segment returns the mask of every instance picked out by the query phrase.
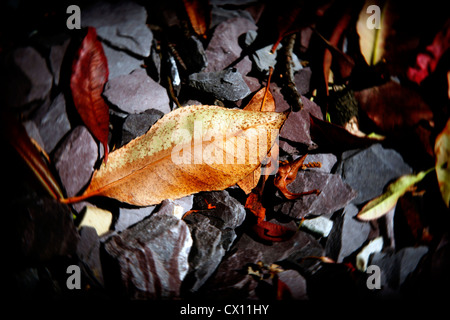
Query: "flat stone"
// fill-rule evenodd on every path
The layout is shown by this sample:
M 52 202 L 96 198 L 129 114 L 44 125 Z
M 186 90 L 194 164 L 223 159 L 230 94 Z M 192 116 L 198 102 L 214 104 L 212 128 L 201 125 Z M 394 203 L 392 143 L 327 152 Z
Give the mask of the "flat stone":
M 70 38 L 67 38 L 58 43 L 55 44 L 50 47 L 49 59 L 49 63 L 52 74 L 53 74 L 54 84 L 58 86 L 60 81 L 60 74 L 61 68 L 66 51 L 70 43 Z
M 82 17 L 81 21 L 82 27 L 92 26 L 96 28 L 98 37 L 112 46 L 129 51 L 139 56 L 146 57 L 150 56 L 150 51 L 153 35 L 151 31 L 146 25 L 147 15 L 146 9 L 142 6 L 133 2 L 121 2 L 117 3 L 99 2 L 82 10 Z
M 311 140 L 310 131 L 310 114 L 321 119 L 323 118 L 322 113 L 319 106 L 302 95 L 303 109 L 297 112 L 291 112 L 284 124 L 280 132 L 280 147 L 286 152 L 292 154 L 304 153 L 307 150 L 315 149 L 318 146 Z M 277 102 L 277 111 L 286 111 L 286 109 L 280 110 Z
M 94 170 L 94 166 L 98 156 L 98 146 L 94 139 L 87 129 L 83 126 L 77 126 L 61 144 L 54 154 L 54 161 L 55 167 L 59 175 L 61 181 L 69 197 L 75 196 L 89 181 Z
M 142 113 L 136 114 L 132 114 L 128 115 L 122 126 L 122 137 L 120 147 L 126 144 L 132 140 L 146 133 L 150 128 L 154 124 L 164 115 L 161 111 L 154 109 L 150 109 Z
M 428 247 L 424 246 L 420 246 L 416 247 L 407 247 L 400 250 L 396 253 L 390 252 L 382 252 L 374 253 L 370 260 L 370 264 L 378 266 L 381 272 L 380 278 L 381 284 L 381 289 L 378 294 L 381 296 L 399 296 L 401 288 L 407 278 L 417 267 L 420 261 L 428 251 Z
M 281 242 L 276 242 L 268 244 L 256 241 L 248 235 L 243 234 L 230 250 L 231 254 L 225 256 L 215 273 L 205 285 L 209 297 L 214 298 L 231 299 L 249 298 L 249 292 L 256 288 L 258 283 L 248 273 L 248 264 L 255 264 L 260 261 L 266 264 L 270 264 L 287 259 L 297 253 L 301 254 L 297 258 L 300 264 L 302 259 L 306 257 L 304 254 L 322 255 L 323 249 L 321 251 L 313 250 L 305 251 L 304 248 L 311 248 L 311 243 L 315 243 L 313 247 L 317 246 L 321 247 L 313 237 L 299 230 L 291 239 Z
M 91 275 L 102 285 L 104 285 L 103 273 L 102 268 L 100 257 L 100 241 L 97 233 L 94 228 L 85 226 L 80 228 L 79 235 L 80 233 L 80 239 L 77 246 L 77 255 L 79 259 L 83 262 L 80 266 L 85 269 L 85 274 Z
M 278 274 L 278 278 L 288 287 L 289 293 L 289 298 L 295 300 L 308 300 L 307 289 L 307 284 L 306 279 L 295 270 L 286 270 Z
M 235 18 L 229 19 L 221 23 L 216 27 L 206 50 L 206 54 L 208 62 L 208 67 L 203 71 L 207 72 L 218 71 L 222 70 L 228 66 L 240 56 L 242 49 L 239 44 L 239 37 L 250 30 L 257 30 L 257 25 L 248 19 L 240 17 Z M 251 69 L 252 65 L 249 58 L 245 57 L 242 61 L 237 64 L 236 68 L 242 75 L 246 75 Z
M 371 228 L 369 223 L 360 221 L 355 218 L 359 210 L 354 204 L 348 204 L 344 209 L 342 214 L 335 218 L 334 225 L 326 244 L 326 248 L 327 256 L 333 259 L 337 262 L 340 263 L 347 257 L 361 248 L 368 238 Z
M 320 162 L 322 166 L 318 167 L 308 168 L 308 170 L 312 171 L 316 171 L 328 173 L 332 173 L 331 172 L 334 166 L 337 162 L 337 158 L 334 154 L 330 153 L 322 154 L 308 154 L 304 162 L 304 164 L 315 162 Z M 297 159 L 302 156 L 293 156 L 294 161 L 295 160 Z
M 191 253 L 189 257 L 190 271 L 188 277 L 192 279 L 185 279 L 190 285 L 190 289 L 193 293 L 198 290 L 214 272 L 224 256 L 225 252 L 221 242 L 222 236 L 221 230 L 211 224 L 209 219 L 205 216 L 200 214 L 190 214 L 190 218 L 187 222 L 190 229 L 193 240 L 193 245 L 195 249 Z
M 64 96 L 61 92 L 52 102 L 50 105 L 44 105 L 33 115 L 32 119 L 36 124 L 39 130 L 40 135 L 44 143 L 42 146 L 47 153 L 51 153 L 62 138 L 69 132 L 71 128 L 67 113 L 66 112 L 66 104 Z
M 211 29 L 223 22 L 230 19 L 239 17 L 248 19 L 249 21 L 254 22 L 254 20 L 249 11 L 240 9 L 237 9 L 229 10 L 220 6 L 216 3 L 211 2 L 212 7 L 211 10 Z M 238 5 L 242 5 L 241 1 Z M 225 3 L 228 4 L 230 3 Z
M 149 207 L 131 208 L 122 208 L 124 207 L 119 208 L 119 216 L 116 222 L 114 227 L 115 231 L 120 232 L 137 223 L 141 221 L 150 215 L 154 210 L 156 206 L 147 206 Z
M 307 67 L 303 68 L 296 73 L 295 72 L 294 78 L 295 84 L 299 93 L 302 95 L 305 95 L 310 92 L 310 84 L 312 73 L 311 68 Z
M 31 47 L 24 47 L 14 50 L 6 60 L 6 70 L 2 71 L 1 79 L 2 84 L 1 93 L 2 99 L 7 106 L 12 107 L 19 107 L 32 102 L 45 100 L 52 87 L 53 77 L 48 68 L 45 60 L 35 48 Z
M 250 90 L 242 76 L 235 68 L 214 72 L 204 72 L 191 74 L 189 77 L 189 86 L 212 95 L 217 99 L 221 100 L 236 101 L 245 97 L 250 94 Z
M 189 269 L 188 258 L 192 244 L 192 240 L 189 230 L 185 222 L 166 212 L 158 212 L 118 235 L 113 236 L 105 243 L 105 249 L 107 253 L 117 264 L 119 274 L 117 275 L 125 289 L 125 294 L 132 299 L 171 299 L 179 297 L 181 285 Z
M 119 76 L 107 82 L 103 95 L 113 104 L 123 111 L 129 113 L 140 113 L 150 109 L 157 109 L 165 114 L 171 111 L 169 98 L 167 94 L 166 89 L 149 77 L 143 69 L 136 69 L 131 74 Z
M 274 207 L 274 209 L 293 218 L 300 219 L 309 215 L 325 215 L 329 217 L 336 211 L 344 207 L 356 196 L 356 192 L 348 185 L 344 183 L 339 175 L 335 174 L 329 174 L 315 171 L 302 171 L 297 174 L 296 178 L 292 183 L 287 186 L 288 190 L 294 193 L 299 193 L 309 191 L 316 189 L 321 190 L 319 195 L 314 194 L 302 196 L 298 199 L 291 201 L 286 201 Z
M 352 202 L 357 205 L 361 204 L 382 194 L 386 185 L 401 176 L 406 174 L 410 174 L 412 170 L 410 166 L 406 164 L 400 154 L 396 151 L 392 149 L 386 149 L 380 144 L 375 144 L 365 149 L 359 150 L 352 150 L 344 152 L 337 166 L 336 172 L 342 176 L 345 183 L 349 184 L 354 190 L 358 191 L 358 195 Z
M 115 78 L 121 75 L 127 75 L 136 69 L 142 68 L 141 67 L 144 62 L 143 59 L 138 59 L 130 55 L 123 51 L 115 49 L 106 44 L 103 44 L 103 48 L 108 62 L 109 75 L 108 79 L 110 80 Z

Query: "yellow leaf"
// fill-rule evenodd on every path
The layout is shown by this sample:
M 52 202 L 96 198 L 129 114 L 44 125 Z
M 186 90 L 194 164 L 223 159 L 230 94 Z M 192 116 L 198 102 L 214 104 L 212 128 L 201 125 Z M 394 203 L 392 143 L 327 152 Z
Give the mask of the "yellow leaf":
M 366 221 L 369 220 L 373 220 L 381 217 L 390 211 L 396 204 L 399 198 L 405 194 L 412 186 L 423 179 L 425 175 L 434 169 L 433 167 L 432 169 L 425 171 L 420 172 L 416 175 L 405 175 L 399 178 L 388 186 L 386 192 L 374 199 L 368 202 L 361 210 L 357 215 L 358 219 Z
M 440 190 L 444 201 L 447 207 L 449 207 L 450 199 L 450 168 L 449 164 L 450 154 L 450 119 L 449 119 L 443 131 L 437 136 L 435 144 L 436 166 L 436 173 L 439 185 Z

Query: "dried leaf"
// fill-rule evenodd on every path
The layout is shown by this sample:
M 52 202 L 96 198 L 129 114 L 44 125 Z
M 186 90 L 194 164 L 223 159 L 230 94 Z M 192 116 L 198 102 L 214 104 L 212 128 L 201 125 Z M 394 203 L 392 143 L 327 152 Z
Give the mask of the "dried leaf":
M 295 234 L 295 230 L 290 229 L 284 226 L 266 221 L 260 221 L 252 227 L 253 231 L 257 234 L 259 238 L 268 241 L 278 242 L 287 240 L 291 238 Z
M 361 109 L 365 111 L 368 116 L 379 128 L 385 132 L 392 132 L 407 127 L 413 127 L 421 121 L 428 121 L 431 127 L 433 126 L 433 113 L 430 107 L 417 92 L 409 88 L 403 86 L 393 81 L 382 85 L 355 92 L 355 96 Z
M 275 102 L 271 92 L 265 87 L 256 92 L 250 101 L 243 110 L 250 111 L 254 111 L 275 112 Z M 238 186 L 248 195 L 251 191 L 257 184 L 261 176 L 261 166 L 258 166 L 255 170 L 242 180 L 238 182 Z M 277 155 L 278 146 L 274 146 L 270 153 L 272 157 L 271 161 L 278 161 L 272 156 Z
M 446 125 L 442 132 L 437 136 L 435 144 L 436 168 L 436 174 L 443 200 L 448 208 L 450 205 L 450 166 L 449 162 L 450 158 L 450 120 L 448 120 Z
M 362 55 L 363 55 L 368 65 L 376 65 L 383 57 L 385 50 L 385 41 L 391 31 L 390 27 L 393 22 L 393 20 L 390 14 L 390 4 L 388 0 L 382 5 L 381 1 L 371 0 L 367 0 L 363 6 L 356 25 L 357 32 L 359 35 L 360 40 L 359 41 Z
M 62 199 L 63 195 L 58 183 L 48 166 L 30 138 L 29 137 L 25 129 L 22 125 L 16 118 L 9 114 L 3 113 L 1 117 L 2 122 L 1 127 L 7 142 L 13 147 L 28 166 L 42 185 L 51 196 L 56 199 Z
M 380 142 L 378 138 L 361 137 L 352 134 L 342 127 L 319 119 L 311 115 L 310 120 L 311 124 L 310 129 L 312 139 L 318 144 L 325 149 L 329 149 L 333 151 L 340 152 L 347 150 L 367 147 L 374 143 Z
M 390 211 L 396 204 L 399 198 L 405 194 L 410 188 L 423 179 L 427 173 L 431 172 L 434 168 L 427 171 L 420 172 L 416 175 L 405 175 L 390 184 L 387 188 L 386 192 L 380 196 L 368 202 L 361 210 L 357 215 L 358 219 L 366 221 L 371 220 L 377 219 L 381 217 Z
M 211 9 L 208 0 L 183 0 L 184 5 L 190 21 L 192 27 L 197 34 L 198 35 L 206 38 L 206 34 L 209 28 L 210 23 L 211 19 Z
M 111 153 L 107 164 L 103 163 L 99 170 L 95 171 L 91 182 L 84 194 L 78 197 L 66 199 L 65 202 L 74 202 L 93 196 L 106 196 L 138 206 L 146 206 L 159 203 L 165 199 L 175 199 L 201 191 L 222 190 L 238 182 L 258 167 L 274 143 L 279 129 L 287 117 L 287 113 L 265 112 L 255 112 L 212 106 L 199 105 L 180 108 L 164 116 L 144 135 Z
M 292 193 L 287 189 L 287 185 L 294 181 L 300 168 L 304 167 L 303 163 L 307 156 L 306 154 L 291 163 L 289 162 L 285 163 L 279 167 L 278 172 L 274 180 L 274 184 L 281 192 L 287 199 L 291 200 L 298 199 L 300 196 L 312 194 L 318 194 L 321 192 L 318 190 L 313 190 L 305 192 L 299 193 Z
M 102 93 L 109 74 L 107 60 L 102 45 L 98 39 L 95 28 L 89 26 L 87 34 L 84 39 L 72 64 L 72 73 L 70 81 L 70 85 L 75 106 L 82 120 L 93 135 L 97 139 L 103 144 L 105 152 L 105 162 L 107 161 L 108 153 L 109 113 L 109 108 L 102 97 Z

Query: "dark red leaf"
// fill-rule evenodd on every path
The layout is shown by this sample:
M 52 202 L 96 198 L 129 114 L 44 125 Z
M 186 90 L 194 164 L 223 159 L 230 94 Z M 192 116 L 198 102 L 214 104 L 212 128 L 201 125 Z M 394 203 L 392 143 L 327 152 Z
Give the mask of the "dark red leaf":
M 75 106 L 82 119 L 86 126 L 94 136 L 97 139 L 103 144 L 105 151 L 105 155 L 104 160 L 107 161 L 108 149 L 107 145 L 109 128 L 109 108 L 101 95 L 103 91 L 105 83 L 107 82 L 109 73 L 107 60 L 102 45 L 98 39 L 95 28 L 89 26 L 87 34 L 84 39 L 73 62 L 70 85 Z
M 367 115 L 383 132 L 388 133 L 397 131 L 403 129 L 412 127 L 423 121 L 428 122 L 430 126 L 433 126 L 433 112 L 429 106 L 416 91 L 392 81 L 382 85 L 373 87 L 360 91 L 355 92 L 355 97 L 361 109 L 365 111 Z
M 355 136 L 342 127 L 319 119 L 311 115 L 310 118 L 310 129 L 312 140 L 323 147 L 332 151 L 341 152 L 347 150 L 367 147 L 374 143 L 380 142 L 378 141 L 380 140 Z

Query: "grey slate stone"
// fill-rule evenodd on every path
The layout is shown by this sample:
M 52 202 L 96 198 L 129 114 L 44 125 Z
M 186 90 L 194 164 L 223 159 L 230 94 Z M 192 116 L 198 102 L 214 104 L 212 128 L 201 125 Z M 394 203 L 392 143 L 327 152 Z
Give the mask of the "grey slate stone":
M 50 92 L 53 81 L 52 75 L 48 69 L 45 59 L 40 54 L 37 50 L 32 47 L 24 47 L 14 50 L 6 60 L 6 68 L 0 76 L 3 84 L 0 89 L 2 99 L 7 106 L 12 107 L 19 107 L 32 102 L 44 100 Z
M 221 71 L 213 72 L 194 73 L 189 76 L 189 86 L 213 95 L 217 99 L 221 100 L 236 101 L 245 97 L 250 94 L 250 90 L 242 76 L 235 68 Z
M 124 230 L 138 222 L 142 220 L 151 214 L 155 208 L 155 206 L 147 206 L 149 207 L 131 208 L 127 208 L 119 207 L 119 216 L 115 224 L 114 230 L 119 232 Z
M 66 102 L 63 94 L 61 93 L 55 98 L 49 106 L 45 105 L 38 110 L 33 117 L 33 120 L 39 129 L 40 135 L 44 143 L 43 147 L 47 153 L 51 153 L 62 138 L 69 132 L 71 128 L 67 113 L 66 112 Z
M 82 10 L 82 16 L 81 21 L 82 27 L 91 26 L 96 28 L 98 37 L 110 45 L 120 49 L 126 50 L 143 57 L 149 57 L 153 35 L 151 31 L 146 25 L 147 13 L 144 7 L 136 3 L 123 1 L 118 3 L 98 2 Z
M 113 104 L 123 111 L 130 113 L 140 113 L 150 109 L 156 109 L 164 113 L 170 112 L 170 101 L 165 88 L 156 82 L 146 74 L 145 70 L 141 69 L 137 69 L 128 75 L 121 75 L 107 82 L 103 95 Z
M 344 209 L 343 213 L 341 214 L 335 219 L 333 228 L 326 244 L 326 251 L 328 256 L 337 262 L 340 263 L 348 256 L 363 246 L 368 237 L 371 230 L 370 224 L 367 222 L 361 222 L 355 218 L 359 210 L 354 204 L 348 204 Z
M 238 41 L 240 36 L 250 30 L 256 30 L 257 28 L 254 22 L 242 17 L 229 19 L 221 23 L 216 27 L 206 50 L 206 54 L 208 62 L 208 66 L 204 71 L 206 72 L 219 71 L 224 69 L 240 56 L 242 49 L 240 46 Z M 251 69 L 252 65 L 249 58 L 246 57 L 236 65 L 237 70 L 243 75 L 246 75 Z
M 78 126 L 69 134 L 56 151 L 54 157 L 54 161 L 55 167 L 59 174 L 62 183 L 69 197 L 74 196 L 88 183 L 94 170 L 94 166 L 98 156 L 98 146 L 94 139 L 87 129 L 83 126 Z
M 107 253 L 118 265 L 119 277 L 128 297 L 132 299 L 171 299 L 179 297 L 181 285 L 189 269 L 188 258 L 192 244 L 192 240 L 189 229 L 185 223 L 168 212 L 159 211 L 118 235 L 114 235 L 106 242 L 105 247 Z
M 150 109 L 142 113 L 136 114 L 132 114 L 128 115 L 122 126 L 122 137 L 120 147 L 126 144 L 132 140 L 146 133 L 154 123 L 155 123 L 164 115 L 162 112 L 155 109 Z
M 352 202 L 357 205 L 372 199 L 382 194 L 386 185 L 401 176 L 412 172 L 411 167 L 404 162 L 400 154 L 395 150 L 383 148 L 381 144 L 375 144 L 363 150 L 352 150 L 344 152 L 341 159 L 338 164 L 336 173 L 341 175 L 344 181 L 350 185 L 354 190 L 358 191 L 358 195 Z
M 112 48 L 106 44 L 103 44 L 103 48 L 108 62 L 109 75 L 108 79 L 110 80 L 115 78 L 121 75 L 127 75 L 136 69 L 139 69 L 143 63 L 143 59 L 138 59 L 130 55 L 123 51 Z
M 275 212 L 276 210 L 293 218 L 300 219 L 309 215 L 323 215 L 330 217 L 336 211 L 344 207 L 356 196 L 356 192 L 348 185 L 344 183 L 339 175 L 335 174 L 331 174 L 315 171 L 300 171 L 293 182 L 287 186 L 288 190 L 294 193 L 299 193 L 317 189 L 321 191 L 319 195 L 314 194 L 302 196 L 298 199 L 291 201 L 286 201 L 274 207 Z

